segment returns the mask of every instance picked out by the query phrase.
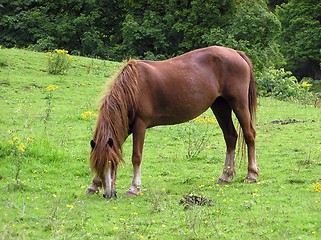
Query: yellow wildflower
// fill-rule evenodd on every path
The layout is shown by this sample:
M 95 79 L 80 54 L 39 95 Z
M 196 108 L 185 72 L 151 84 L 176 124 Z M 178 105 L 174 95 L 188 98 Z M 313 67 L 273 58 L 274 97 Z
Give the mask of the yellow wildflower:
M 312 86 L 312 84 L 308 83 L 305 81 L 303 81 L 301 85 L 303 87 L 307 87 L 307 88 Z
M 255 192 L 252 192 L 252 196 L 255 197 L 259 197 L 261 195 Z
M 87 111 L 85 112 L 80 115 L 81 119 L 86 120 L 87 120 L 91 117 L 96 117 L 96 114 L 95 113 L 90 111 Z
M 315 182 L 317 183 L 312 183 L 312 185 L 315 191 L 317 192 L 321 192 L 321 183 L 319 182 Z
M 67 57 L 68 59 L 68 60 L 72 61 L 73 60 L 71 56 L 72 55 L 69 55 L 67 50 L 61 49 L 56 49 L 52 52 L 51 52 L 46 53 L 49 55 L 49 60 L 53 59 L 52 55 L 54 54 L 61 55 L 59 56 L 63 55 L 63 57 Z
M 66 207 L 70 209 L 73 209 L 74 207 L 74 205 L 70 204 L 66 204 Z
M 208 123 L 217 124 L 217 122 L 216 118 L 205 116 L 200 116 L 196 118 L 193 120 L 193 121 L 197 123 Z
M 19 142 L 21 139 L 17 137 L 13 137 L 12 141 L 13 140 L 15 142 Z
M 58 86 L 54 85 L 50 85 L 46 87 L 46 91 L 49 92 L 50 91 L 54 91 L 58 89 Z
M 24 143 L 20 143 L 18 147 L 18 150 L 21 152 L 25 152 L 26 147 L 25 147 Z
M 58 54 L 68 54 L 68 51 L 63 49 L 55 49 L 54 52 Z

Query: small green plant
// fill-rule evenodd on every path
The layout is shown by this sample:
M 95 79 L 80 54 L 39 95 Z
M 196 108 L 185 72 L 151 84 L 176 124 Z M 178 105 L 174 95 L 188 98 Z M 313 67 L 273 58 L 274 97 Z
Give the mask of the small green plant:
M 25 144 L 21 141 L 21 139 L 17 137 L 14 137 L 8 142 L 10 146 L 10 149 L 14 158 L 14 164 L 16 168 L 15 175 L 15 182 L 17 186 L 20 185 L 21 181 L 20 178 L 20 174 L 22 166 L 22 159 L 23 159 L 26 148 Z
M 47 218 L 47 223 L 45 225 L 45 230 L 50 231 L 51 231 L 59 224 L 58 213 L 58 206 L 60 202 L 60 198 L 56 199 L 56 195 L 53 195 L 54 199 L 52 207 L 50 211 L 50 213 Z
M 185 143 L 187 147 L 187 158 L 190 159 L 197 157 L 210 143 L 210 135 L 208 134 L 208 130 L 209 124 L 217 124 L 217 120 L 214 118 L 206 116 L 199 116 L 192 121 L 187 124 L 189 125 L 185 128 L 187 135 L 187 139 Z M 204 128 L 199 128 L 201 127 L 196 125 L 201 124 L 206 125 L 205 130 L 201 130 Z
M 67 53 L 69 52 L 65 50 L 55 49 L 54 51 L 50 52 L 48 52 L 48 70 L 49 74 L 55 74 L 53 75 L 61 74 L 65 74 L 67 71 L 71 66 L 72 57 Z
M 50 119 L 50 118 L 52 111 L 52 101 L 53 95 L 52 93 L 58 89 L 58 86 L 54 85 L 50 85 L 46 87 L 46 98 L 45 96 L 46 102 L 46 108 L 45 112 L 46 112 L 44 119 L 45 129 L 46 131 L 46 126 Z
M 23 183 L 21 179 L 20 174 L 22 170 L 23 161 L 25 157 L 25 154 L 27 147 L 28 144 L 33 141 L 33 138 L 29 137 L 26 142 L 22 141 L 22 139 L 13 135 L 13 131 L 9 130 L 6 132 L 10 135 L 10 139 L 7 142 L 7 147 L 5 147 L 4 151 L 9 158 L 13 160 L 14 170 L 15 168 L 14 172 L 13 183 L 11 183 L 13 189 L 22 189 L 23 187 Z
M 9 65 L 7 59 L 3 58 L 1 58 L 0 61 L 0 67 L 7 67 Z

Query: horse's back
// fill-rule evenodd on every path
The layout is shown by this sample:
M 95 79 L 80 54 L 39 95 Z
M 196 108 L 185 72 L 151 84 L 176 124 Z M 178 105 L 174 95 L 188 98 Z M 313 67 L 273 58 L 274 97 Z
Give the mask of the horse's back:
M 161 61 L 154 61 L 138 60 L 138 64 L 143 65 L 143 72 L 157 76 L 154 78 L 148 78 L 156 81 L 160 80 L 157 78 L 164 78 L 164 80 L 172 81 L 172 77 L 176 78 L 179 74 L 181 81 L 194 77 L 200 80 L 211 81 L 215 82 L 216 81 L 223 77 L 233 77 L 243 71 L 248 70 L 248 66 L 246 62 L 235 49 L 218 46 L 212 46 L 206 48 L 198 49 L 173 58 Z

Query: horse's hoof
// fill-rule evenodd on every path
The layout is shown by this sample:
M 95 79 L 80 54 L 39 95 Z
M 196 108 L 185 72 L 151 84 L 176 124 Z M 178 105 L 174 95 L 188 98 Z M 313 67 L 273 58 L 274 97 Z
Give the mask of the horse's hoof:
M 229 182 L 229 181 L 225 179 L 219 178 L 216 183 L 219 184 L 228 184 Z
M 86 194 L 90 195 L 95 194 L 96 194 L 100 191 L 99 190 L 90 188 L 88 188 L 86 192 Z
M 107 199 L 112 199 L 112 198 L 116 199 L 117 197 L 117 193 L 112 193 L 112 195 L 110 196 L 105 195 L 107 194 L 103 194 L 103 197 Z
M 248 177 L 246 177 L 244 181 L 247 183 L 255 183 L 258 181 L 254 178 Z
M 128 190 L 125 194 L 126 197 L 132 197 L 140 195 L 139 194 L 133 191 Z

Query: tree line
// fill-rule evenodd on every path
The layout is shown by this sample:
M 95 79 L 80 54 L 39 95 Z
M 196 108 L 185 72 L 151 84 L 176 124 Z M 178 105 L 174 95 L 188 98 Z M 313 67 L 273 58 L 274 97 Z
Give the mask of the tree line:
M 300 78 L 307 76 L 316 79 L 321 79 L 321 4 L 320 0 L 187 0 L 59 0 L 54 1 L 38 0 L 1 0 L 0 5 L 0 45 L 7 47 L 29 48 L 39 51 L 48 51 L 56 49 L 66 49 L 72 54 L 88 56 L 120 61 L 129 57 L 135 58 L 159 60 L 175 56 L 191 50 L 211 45 L 221 45 L 245 51 L 252 59 L 256 69 L 260 71 L 268 67 L 284 67 Z

